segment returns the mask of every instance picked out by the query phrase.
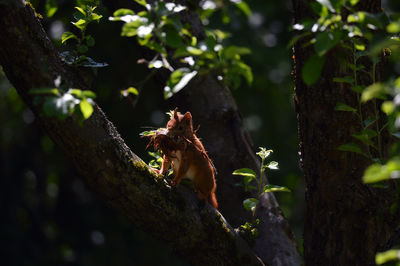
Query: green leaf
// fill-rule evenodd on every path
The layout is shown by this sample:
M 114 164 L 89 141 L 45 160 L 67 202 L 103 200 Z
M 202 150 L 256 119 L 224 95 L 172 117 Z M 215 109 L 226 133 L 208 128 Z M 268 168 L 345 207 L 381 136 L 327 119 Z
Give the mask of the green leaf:
M 353 84 L 354 82 L 354 78 L 350 76 L 346 76 L 344 77 L 337 77 L 333 78 L 334 83 L 335 82 L 342 83 L 346 83 Z
M 254 212 L 258 202 L 258 200 L 254 198 L 249 198 L 243 201 L 243 206 L 245 210 Z
M 319 80 L 325 61 L 325 57 L 320 57 L 317 55 L 312 55 L 312 56 L 308 58 L 303 67 L 302 72 L 302 78 L 305 83 L 309 86 L 314 84 Z
M 142 136 L 153 136 L 157 134 L 157 131 L 156 130 L 152 130 L 150 131 L 145 131 L 140 133 L 139 135 Z
M 249 66 L 241 61 L 236 62 L 236 65 L 233 66 L 227 71 L 232 70 L 233 70 L 245 78 L 246 82 L 250 85 L 252 84 L 253 80 L 253 74 L 250 66 Z
M 377 265 L 381 265 L 392 261 L 399 261 L 400 259 L 400 249 L 393 249 L 383 252 L 379 252 L 376 254 L 375 261 Z
M 146 0 L 134 0 L 135 2 L 147 8 L 148 8 Z
M 269 162 L 266 166 L 268 168 L 272 170 L 276 170 L 279 169 L 278 164 L 278 162 L 274 161 Z
M 184 68 L 180 68 L 171 73 L 169 80 L 167 82 L 167 86 L 164 87 L 165 97 L 168 98 L 182 89 L 196 76 L 198 72 L 196 71 L 191 71 L 190 69 Z
M 136 35 L 137 35 L 137 29 L 139 26 L 140 22 L 139 21 L 136 21 L 132 22 L 126 23 L 122 26 L 121 35 L 121 36 L 132 37 Z
M 251 10 L 248 5 L 245 1 L 239 1 L 241 2 L 237 2 L 236 6 L 242 11 L 244 15 L 246 15 L 248 18 L 251 14 Z
M 64 32 L 62 35 L 61 39 L 62 43 L 64 43 L 69 39 L 74 39 L 79 40 L 77 36 L 71 32 Z
M 134 87 L 129 87 L 128 89 L 122 90 L 120 92 L 123 97 L 129 97 L 127 96 L 132 95 L 136 96 L 139 95 L 139 91 Z
M 260 151 L 256 153 L 261 159 L 265 159 L 274 151 L 270 149 L 271 150 L 267 150 L 267 149 L 263 147 L 259 147 Z
M 344 103 L 340 102 L 338 103 L 337 103 L 334 109 L 337 111 L 344 111 L 351 112 L 355 112 L 358 110 Z
M 49 19 L 50 18 L 57 12 L 58 8 L 57 4 L 55 0 L 47 0 L 46 3 L 45 7 L 46 9 L 46 15 Z
M 82 90 L 78 89 L 70 89 L 69 88 L 68 93 L 79 98 L 82 96 Z
M 92 99 L 96 98 L 96 94 L 92 91 L 88 90 L 84 90 L 83 92 L 82 90 L 82 96 L 86 97 L 87 98 L 92 98 Z
M 395 34 L 400 32 L 400 23 L 398 22 L 391 22 L 387 27 L 386 29 L 388 33 L 390 33 Z
M 318 56 L 322 56 L 324 55 L 330 50 L 335 47 L 340 40 L 341 40 L 342 34 L 342 33 L 338 31 L 333 31 L 335 32 L 324 32 L 317 34 L 316 39 L 316 41 L 314 45 L 315 51 L 317 52 Z
M 87 25 L 87 21 L 83 19 L 80 19 L 76 22 L 72 22 L 72 24 L 82 31 L 84 31 Z
M 360 11 L 358 12 L 357 12 L 353 14 L 348 15 L 347 20 L 348 23 L 363 23 L 365 21 L 366 17 L 366 12 Z
M 361 98 L 362 102 L 366 102 L 372 99 L 378 98 L 379 99 L 386 99 L 385 87 L 384 87 L 382 83 L 373 83 L 373 84 L 367 87 L 363 92 Z
M 84 99 L 80 101 L 79 106 L 85 120 L 89 118 L 92 115 L 93 111 L 94 110 L 92 105 L 86 100 L 88 99 Z
M 116 10 L 113 14 L 113 17 L 119 17 L 127 15 L 135 15 L 135 12 L 129 9 L 125 9 L 124 8 Z
M 98 22 L 103 16 L 96 13 L 92 13 L 90 16 L 90 20 L 95 21 L 97 21 Z
M 91 98 L 93 99 L 96 98 L 96 94 L 92 91 L 88 90 L 84 90 L 76 89 L 71 88 L 66 92 L 80 99 Z
M 269 185 L 264 186 L 263 191 L 264 193 L 273 192 L 291 192 L 291 190 L 286 187 L 282 186 L 273 185 L 269 184 Z
M 399 178 L 400 176 L 400 160 L 399 158 L 395 158 L 390 160 L 385 164 L 383 165 L 376 163 L 368 167 L 365 172 L 363 178 L 363 182 L 366 183 L 374 183 L 390 179 Z
M 395 104 L 391 101 L 386 101 L 382 103 L 381 107 L 382 111 L 388 115 L 392 114 L 395 110 Z
M 187 52 L 189 52 L 189 54 L 198 56 L 199 55 L 203 54 L 204 51 L 198 48 L 190 46 L 189 45 L 186 49 Z
M 319 1 L 319 3 L 327 8 L 328 8 L 329 11 L 334 12 L 335 12 L 335 10 L 330 0 L 317 0 L 318 3 Z
M 231 35 L 231 33 L 227 32 L 217 29 L 216 30 L 208 31 L 216 37 L 219 42 L 221 42 L 226 39 L 230 37 Z
M 229 47 L 224 48 L 222 52 L 222 57 L 227 60 L 232 59 L 234 59 L 238 56 L 236 55 L 241 55 L 250 54 L 251 52 L 251 50 L 249 48 L 245 47 L 231 46 L 227 46 Z
M 256 178 L 256 174 L 254 170 L 247 168 L 243 168 L 235 170 L 232 174 L 235 175 L 246 176 L 251 177 L 255 179 Z
M 353 39 L 355 49 L 359 51 L 365 51 L 366 47 L 366 46 L 362 41 L 357 39 Z
M 376 131 L 368 129 L 364 129 L 361 133 L 356 133 L 352 134 L 352 138 L 353 137 L 359 140 L 367 145 L 374 146 L 374 143 L 370 140 L 377 135 Z
M 354 6 L 360 1 L 358 0 L 350 0 L 350 4 L 353 6 Z
M 339 146 L 338 149 L 338 150 L 343 151 L 358 153 L 358 154 L 365 155 L 361 148 L 356 144 L 351 142 Z
M 75 9 L 77 9 L 80 13 L 86 17 L 87 15 L 87 13 L 80 7 L 76 6 Z

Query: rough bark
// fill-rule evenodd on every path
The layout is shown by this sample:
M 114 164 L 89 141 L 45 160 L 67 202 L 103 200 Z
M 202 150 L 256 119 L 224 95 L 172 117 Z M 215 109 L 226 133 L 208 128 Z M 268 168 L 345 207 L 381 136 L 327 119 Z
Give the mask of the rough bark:
M 43 29 L 32 8 L 21 3 L 16 6 L 9 6 L 0 1 L 0 63 L 8 78 L 13 84 L 24 101 L 33 111 L 38 121 L 49 135 L 68 156 L 79 172 L 105 202 L 128 217 L 138 226 L 170 244 L 177 253 L 195 265 L 262 265 L 262 263 L 245 243 L 226 222 L 222 216 L 211 207 L 200 204 L 193 192 L 183 186 L 171 188 L 162 177 L 154 174 L 125 144 L 112 124 L 97 105 L 93 114 L 81 127 L 73 118 L 61 120 L 44 116 L 39 105 L 33 104 L 32 96 L 28 93 L 31 88 L 51 85 L 58 75 L 71 87 L 85 89 L 85 85 L 77 71 L 70 69 L 63 63 Z
M 304 259 L 306 265 L 367 265 L 373 262 L 376 251 L 383 248 L 398 224 L 398 214 L 392 215 L 388 209 L 394 201 L 393 188 L 386 190 L 375 189 L 362 183 L 361 178 L 365 169 L 372 162 L 362 156 L 354 153 L 340 151 L 336 149 L 342 144 L 353 141 L 350 135 L 360 131 L 360 123 L 357 117 L 345 112 L 334 111 L 334 107 L 339 102 L 343 102 L 353 106 L 358 106 L 357 96 L 349 88 L 333 82 L 333 77 L 346 76 L 346 68 L 340 60 L 347 53 L 338 48 L 326 55 L 326 63 L 320 81 L 312 86 L 306 86 L 303 82 L 301 76 L 302 67 L 309 56 L 314 52 L 311 46 L 306 47 L 300 42 L 294 46 L 295 62 L 294 76 L 295 80 L 295 100 L 298 117 L 300 142 L 301 162 L 306 183 L 306 213 L 304 233 Z M 310 1 L 293 0 L 296 23 L 307 17 L 311 17 L 309 6 Z M 372 12 L 380 12 L 380 1 L 361 1 L 358 5 L 358 9 Z M 384 138 L 383 143 L 387 148 L 390 142 L 388 138 Z

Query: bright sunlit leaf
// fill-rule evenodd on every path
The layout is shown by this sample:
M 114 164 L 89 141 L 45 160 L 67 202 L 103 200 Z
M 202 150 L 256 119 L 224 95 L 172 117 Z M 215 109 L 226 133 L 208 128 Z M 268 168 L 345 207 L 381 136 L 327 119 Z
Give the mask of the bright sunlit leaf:
M 82 113 L 84 119 L 88 119 L 92 114 L 94 109 L 93 108 L 93 107 L 89 102 L 87 99 L 84 99 L 80 101 L 79 106 Z
M 264 193 L 273 192 L 292 192 L 287 187 L 274 185 L 269 184 L 269 185 L 264 186 L 263 191 Z
M 399 261 L 400 259 L 400 249 L 394 249 L 383 252 L 379 252 L 376 254 L 375 261 L 377 265 L 381 265 L 392 261 Z
M 256 178 L 256 174 L 254 170 L 247 168 L 243 168 L 235 170 L 232 174 L 234 175 L 247 176 L 251 177 Z

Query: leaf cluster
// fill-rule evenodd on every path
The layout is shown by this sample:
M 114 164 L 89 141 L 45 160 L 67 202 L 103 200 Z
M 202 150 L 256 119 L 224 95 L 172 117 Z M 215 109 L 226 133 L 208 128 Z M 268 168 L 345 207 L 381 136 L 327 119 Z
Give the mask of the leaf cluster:
M 246 238 L 248 238 L 249 242 L 253 239 L 257 238 L 259 236 L 258 225 L 260 224 L 260 220 L 258 219 L 257 219 L 253 222 L 255 223 L 247 222 L 239 227 L 239 232 L 241 232 L 243 231 Z M 246 237 L 248 233 L 249 237 Z
M 256 153 L 261 159 L 261 163 L 259 176 L 257 176 L 256 172 L 249 168 L 243 168 L 235 170 L 232 174 L 242 176 L 242 182 L 238 184 L 243 187 L 246 192 L 250 190 L 257 190 L 257 198 L 248 198 L 243 201 L 243 206 L 246 211 L 251 211 L 253 215 L 253 219 L 252 223 L 247 223 L 241 228 L 253 230 L 257 225 L 255 217 L 258 204 L 262 194 L 272 192 L 290 192 L 290 190 L 286 187 L 268 184 L 264 185 L 263 182 L 263 178 L 265 170 L 269 169 L 274 170 L 278 170 L 278 162 L 272 161 L 267 162 L 266 160 L 273 151 L 272 150 L 268 150 L 264 147 L 260 147 L 260 151 Z M 253 235 L 256 233 L 252 233 Z
M 358 56 L 369 56 L 373 62 L 378 62 L 384 48 L 391 50 L 400 48 L 400 40 L 397 35 L 400 31 L 400 17 L 395 15 L 389 16 L 383 13 L 374 14 L 362 11 L 355 11 L 355 5 L 360 1 L 356 0 L 319 0 L 311 4 L 312 9 L 318 16 L 317 21 L 309 19 L 293 26 L 293 31 L 300 32 L 291 40 L 290 46 L 301 40 L 306 40 L 303 45 L 306 46 L 313 46 L 315 53 L 306 61 L 302 71 L 302 79 L 309 86 L 315 84 L 319 79 L 325 63 L 325 55 L 332 50 L 338 47 L 352 50 L 355 48 Z M 342 14 L 350 13 L 346 16 Z
M 100 63 L 85 55 L 88 52 L 89 48 L 95 45 L 95 40 L 92 35 L 86 34 L 86 30 L 88 25 L 94 21 L 98 22 L 103 17 L 95 12 L 96 6 L 92 7 L 90 6 L 86 6 L 82 7 L 76 6 L 75 9 L 77 10 L 74 14 L 75 22 L 70 22 L 79 30 L 80 34 L 77 35 L 71 32 L 63 32 L 61 40 L 62 44 L 66 44 L 66 42 L 74 40 L 76 45 L 74 50 L 70 52 L 68 51 L 61 53 L 61 55 L 66 63 L 70 65 L 88 67 L 104 67 L 109 65 L 106 63 Z
M 181 23 L 180 13 L 186 11 L 187 7 L 176 3 L 164 1 L 155 1 L 152 5 L 143 0 L 135 0 L 138 4 L 142 5 L 144 10 L 139 12 L 135 12 L 129 9 L 118 9 L 109 19 L 113 21 L 121 21 L 124 23 L 121 31 L 121 36 L 131 37 L 135 37 L 140 45 L 148 48 L 156 53 L 153 59 L 147 61 L 148 68 L 153 69 L 167 68 L 171 73 L 164 90 L 165 98 L 169 98 L 188 84 L 198 73 L 211 72 L 215 73 L 220 80 L 225 79 L 228 84 L 234 87 L 240 86 L 242 77 L 251 85 L 253 78 L 251 68 L 241 60 L 241 56 L 251 53 L 248 48 L 233 46 L 226 47 L 222 45 L 223 40 L 228 37 L 228 34 L 219 30 L 207 30 L 205 39 L 200 41 L 192 34 L 190 25 Z M 175 60 L 179 66 L 176 68 L 172 67 L 171 59 Z
M 34 100 L 36 104 L 41 104 L 44 113 L 49 116 L 55 117 L 59 119 L 65 119 L 72 115 L 81 123 L 92 115 L 94 103 L 93 99 L 97 96 L 94 92 L 87 90 L 82 90 L 71 88 L 61 84 L 61 79 L 59 76 L 54 82 L 55 87 L 44 87 L 31 89 L 29 93 L 35 96 Z
M 148 152 L 149 155 L 153 158 L 149 163 L 148 165 L 152 168 L 156 169 L 160 169 L 163 162 L 163 160 L 161 155 L 158 150 L 154 152 Z
M 200 15 L 200 19 L 202 20 L 204 24 L 208 24 L 210 17 L 214 15 L 219 17 L 223 24 L 229 24 L 233 20 L 237 19 L 238 17 L 242 15 L 248 18 L 252 13 L 250 8 L 246 2 L 241 0 L 218 0 L 210 1 L 204 0 L 199 2 L 199 7 L 196 12 Z

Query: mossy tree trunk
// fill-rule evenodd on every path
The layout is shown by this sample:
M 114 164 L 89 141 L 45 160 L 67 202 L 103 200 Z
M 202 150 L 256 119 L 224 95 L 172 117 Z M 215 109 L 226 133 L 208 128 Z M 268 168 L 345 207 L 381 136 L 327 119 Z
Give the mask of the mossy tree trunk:
M 352 56 L 345 51 L 339 48 L 330 51 L 326 56 L 326 62 L 320 79 L 315 85 L 307 86 L 302 80 L 301 74 L 305 61 L 314 53 L 313 46 L 303 46 L 304 42 L 299 42 L 294 46 L 295 69 L 294 73 L 295 83 L 295 98 L 300 140 L 301 164 L 303 169 L 306 186 L 306 213 L 304 233 L 304 257 L 306 265 L 367 265 L 374 262 L 375 253 L 379 250 L 386 248 L 389 239 L 398 225 L 399 214 L 392 215 L 389 208 L 394 201 L 394 186 L 387 190 L 376 189 L 362 183 L 361 178 L 366 167 L 373 162 L 363 156 L 355 153 L 339 151 L 338 146 L 353 141 L 351 134 L 361 131 L 359 118 L 346 112 L 335 111 L 335 105 L 339 102 L 343 102 L 352 106 L 358 106 L 357 95 L 349 88 L 333 81 L 333 77 L 342 77 L 348 75 L 350 70 L 346 65 L 350 64 Z M 293 0 L 295 15 L 295 23 L 300 23 L 304 18 L 312 17 L 309 0 Z M 380 1 L 374 0 L 361 1 L 356 7 L 360 10 L 375 13 L 380 11 Z M 390 139 L 387 133 L 382 142 L 385 150 L 389 145 Z

